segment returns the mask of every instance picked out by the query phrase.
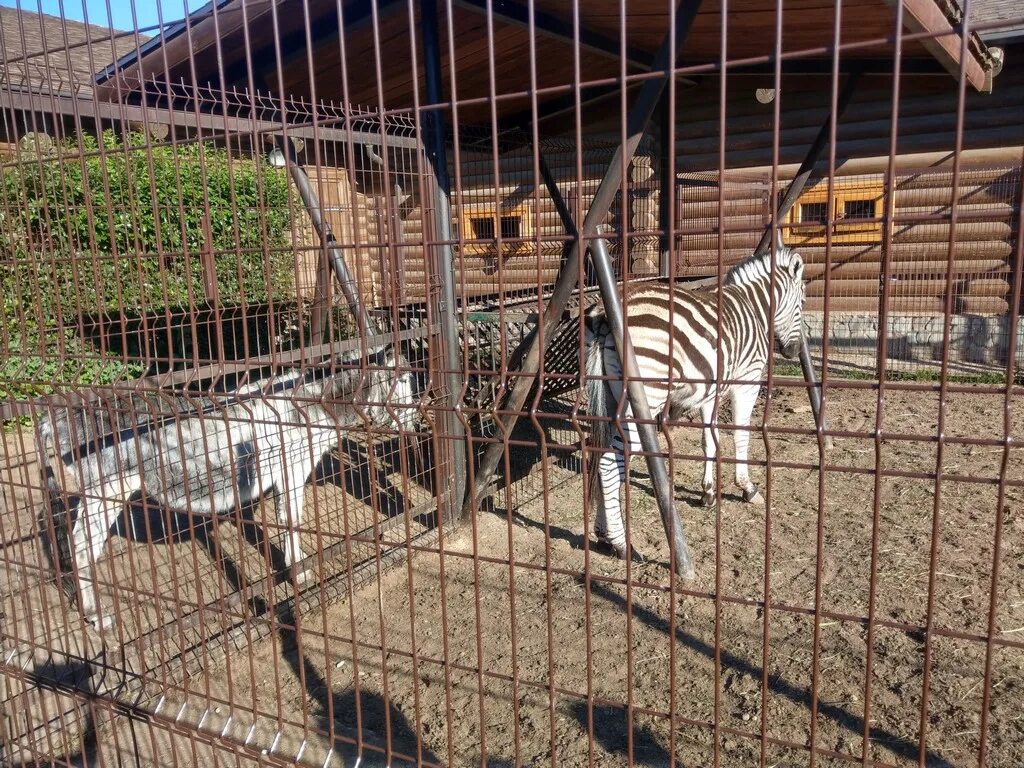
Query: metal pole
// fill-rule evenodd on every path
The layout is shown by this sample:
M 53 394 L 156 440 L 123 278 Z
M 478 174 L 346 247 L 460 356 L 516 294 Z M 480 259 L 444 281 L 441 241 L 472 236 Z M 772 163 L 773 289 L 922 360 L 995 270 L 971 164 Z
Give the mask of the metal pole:
M 637 426 L 667 538 L 676 563 L 676 572 L 687 578 L 693 578 L 695 573 L 684 530 L 678 516 L 672 491 L 674 485 L 669 478 L 665 461 L 659 454 L 658 438 L 648 403 L 629 335 L 625 331 L 623 311 L 616 288 L 616 280 L 606 242 L 603 238 L 596 238 L 588 243 L 591 258 L 604 302 L 605 311 L 622 365 L 628 398 L 635 417 L 641 422 Z M 543 154 L 540 158 L 540 169 L 546 185 L 568 235 L 578 239 L 575 224 Z
M 579 234 L 571 213 L 559 189 L 545 157 L 538 149 L 539 157 L 539 165 L 542 177 L 556 210 L 561 220 L 566 233 L 573 240 L 567 245 L 571 246 L 578 243 Z
M 672 198 L 675 194 L 675 170 L 670 164 L 670 151 L 669 142 L 672 137 L 671 122 L 674 116 L 670 113 L 669 100 L 666 93 L 660 102 L 658 112 L 659 129 L 658 140 L 660 160 L 659 175 L 659 184 L 660 190 L 658 212 L 661 235 L 659 239 L 659 276 L 669 278 L 672 249 L 671 235 L 673 223 L 670 218 Z
M 324 218 L 320 204 L 309 178 L 299 163 L 290 142 L 280 135 L 276 137 L 277 148 L 285 154 L 289 171 L 313 225 L 319 235 L 326 250 L 330 263 L 362 338 L 367 339 L 374 335 L 371 331 L 373 327 L 356 288 L 356 283 L 350 271 L 329 224 Z
M 627 117 L 625 140 L 616 150 L 602 179 L 586 215 L 581 230 L 584 236 L 596 236 L 598 224 L 604 219 L 621 184 L 624 161 L 633 157 L 670 75 L 668 71 L 673 65 L 672 50 L 680 50 L 700 7 L 700 0 L 679 0 L 676 29 L 668 32 L 654 60 L 651 70 L 666 73 L 661 77 L 645 80 Z M 502 431 L 507 433 L 515 424 L 533 384 L 531 375 L 537 371 L 543 351 L 541 341 L 549 342 L 576 285 L 580 259 L 582 254 L 580 237 L 576 237 L 563 264 L 536 336 L 524 358 L 521 370 L 525 375 L 517 378 L 503 410 L 508 411 Z M 491 443 L 486 450 L 475 478 L 475 484 L 462 510 L 463 517 L 474 511 L 481 498 L 486 494 L 489 481 L 496 469 L 504 448 L 503 443 Z M 675 567 L 681 576 L 689 577 L 692 573 L 680 569 L 691 561 L 687 552 L 677 551 L 675 540 L 670 540 L 675 558 Z M 659 496 L 659 506 L 663 517 L 676 514 L 674 503 L 668 508 L 662 508 Z M 606 298 L 614 304 L 618 302 L 618 294 L 614 290 Z M 682 533 L 681 525 L 675 525 L 673 530 L 678 529 Z
M 675 505 L 674 494 L 674 483 L 668 475 L 665 459 L 660 453 L 657 431 L 655 427 L 629 334 L 626 330 L 623 307 L 618 294 L 616 277 L 604 238 L 595 238 L 589 242 L 590 254 L 604 303 L 605 314 L 610 326 L 620 360 L 628 398 L 635 419 L 639 438 L 643 449 L 666 535 L 671 549 L 675 572 L 685 579 L 694 579 L 695 571 L 684 531 Z
M 456 414 L 463 394 L 462 362 L 458 345 L 459 333 L 456 314 L 455 270 L 451 228 L 450 187 L 447 164 L 445 126 L 438 106 L 443 100 L 440 41 L 438 32 L 436 0 L 420 0 L 420 14 L 427 101 L 433 108 L 426 112 L 426 153 L 433 170 L 433 194 L 435 205 L 434 231 L 437 242 L 434 247 L 440 291 L 439 311 L 448 397 L 443 424 L 444 434 L 454 445 L 463 443 L 463 450 L 452 449 L 453 473 L 449 509 L 451 518 L 455 518 L 454 509 L 465 497 L 467 473 L 467 456 L 464 425 Z
M 832 116 L 830 114 L 826 119 L 810 148 L 796 175 L 787 188 L 780 203 L 775 216 L 775 223 L 782 221 L 789 212 L 810 179 L 816 165 L 828 143 Z M 827 423 L 821 418 L 821 392 L 817 380 L 806 336 L 801 335 L 800 363 L 808 389 L 808 394 L 815 424 L 821 424 L 822 431 L 828 429 Z M 836 109 L 836 121 L 841 117 L 852 98 L 861 74 L 859 70 L 854 70 L 850 74 L 838 98 Z M 770 248 L 774 226 L 767 227 L 754 252 L 761 252 Z M 825 447 L 831 449 L 833 444 L 831 436 L 825 436 Z

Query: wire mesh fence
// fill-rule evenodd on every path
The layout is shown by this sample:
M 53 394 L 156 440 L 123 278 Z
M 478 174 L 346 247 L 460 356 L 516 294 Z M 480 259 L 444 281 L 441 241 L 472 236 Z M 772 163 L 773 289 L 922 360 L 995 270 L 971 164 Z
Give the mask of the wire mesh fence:
M 1024 595 L 1021 326 L 1023 15 L 996 2 L 823 4 L 756 0 L 606 3 L 218 1 L 169 23 L 182 10 L 135 0 L 98 21 L 90 4 L 53 17 L 23 6 L 0 8 L 0 280 L 3 293 L 0 372 L 0 760 L 6 765 L 1015 765 L 1021 762 Z

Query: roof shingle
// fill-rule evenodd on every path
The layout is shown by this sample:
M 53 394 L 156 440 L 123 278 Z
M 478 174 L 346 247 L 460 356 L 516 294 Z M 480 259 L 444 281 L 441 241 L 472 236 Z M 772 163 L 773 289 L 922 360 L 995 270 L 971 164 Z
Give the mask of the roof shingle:
M 46 14 L 39 14 L 8 7 L 0 7 L 0 86 L 12 90 L 64 95 L 93 96 L 93 74 L 134 49 L 148 37 L 112 30 L 107 27 L 73 21 Z

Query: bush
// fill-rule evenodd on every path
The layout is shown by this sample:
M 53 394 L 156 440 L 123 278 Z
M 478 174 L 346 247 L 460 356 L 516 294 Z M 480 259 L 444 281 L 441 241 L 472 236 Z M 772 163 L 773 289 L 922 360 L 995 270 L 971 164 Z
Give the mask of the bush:
M 205 302 L 201 251 L 213 252 L 219 301 L 224 306 L 267 303 L 268 299 L 294 301 L 293 262 L 287 239 L 289 223 L 289 185 L 285 173 L 260 159 L 230 157 L 227 151 L 205 143 L 143 149 L 143 136 L 129 133 L 123 144 L 111 131 L 102 135 L 103 154 L 95 137 L 86 136 L 22 158 L 4 170 L 0 179 L 0 288 L 4 300 L 0 341 L 6 348 L 0 372 L 0 398 L 28 397 L 51 391 L 54 383 L 101 383 L 141 374 L 143 365 L 94 348 L 76 332 L 84 318 L 139 316 L 167 310 L 178 314 Z

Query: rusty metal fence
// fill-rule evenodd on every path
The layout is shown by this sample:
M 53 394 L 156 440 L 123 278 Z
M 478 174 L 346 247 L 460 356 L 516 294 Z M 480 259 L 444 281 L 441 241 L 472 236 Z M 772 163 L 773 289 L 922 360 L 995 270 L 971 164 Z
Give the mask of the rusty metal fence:
M 1024 14 L 985 2 L 805 3 L 794 0 L 575 2 L 219 0 L 172 21 L 183 9 L 134 0 L 123 9 L 0 7 L 0 416 L 0 762 L 4 765 L 1017 765 L 1024 761 L 1024 494 L 1022 336 Z M 758 268 L 765 303 L 736 297 Z M 608 510 L 622 505 L 622 545 Z M 748 423 L 739 391 L 757 399 Z

